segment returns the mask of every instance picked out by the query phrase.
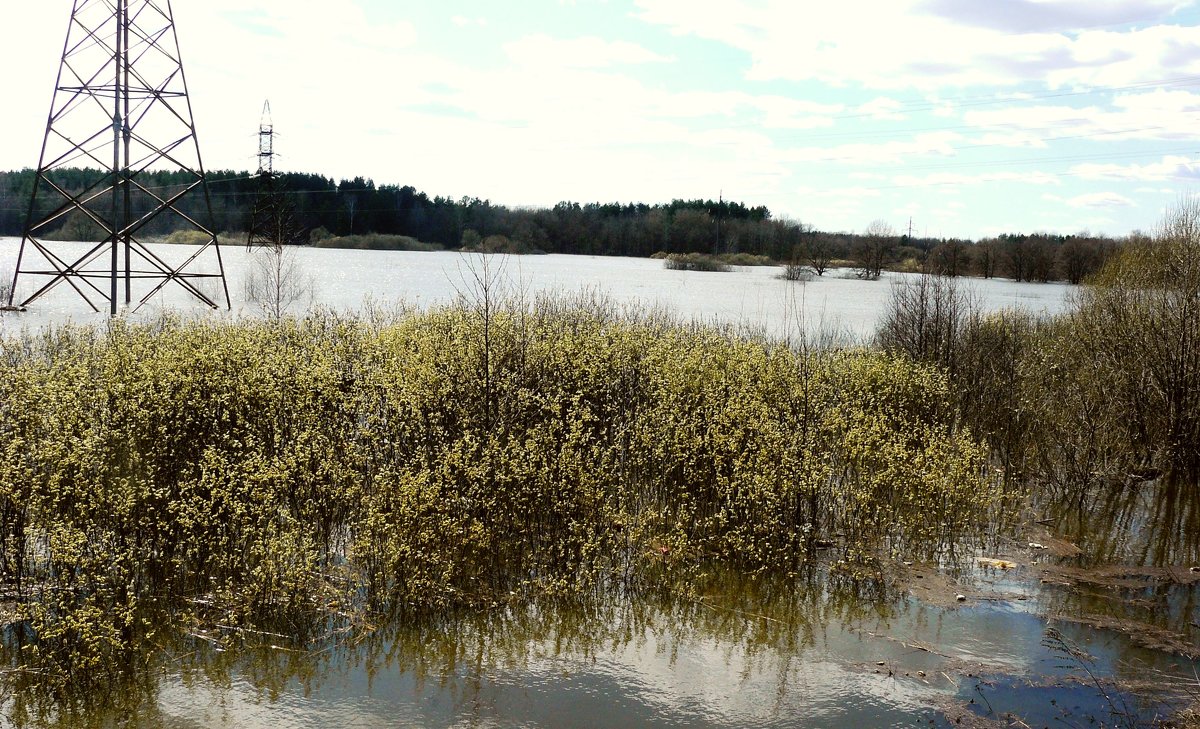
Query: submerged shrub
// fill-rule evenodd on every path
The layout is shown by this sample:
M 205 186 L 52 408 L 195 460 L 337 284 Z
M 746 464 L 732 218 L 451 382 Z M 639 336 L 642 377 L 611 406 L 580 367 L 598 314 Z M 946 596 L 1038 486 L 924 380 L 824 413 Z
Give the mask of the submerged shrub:
M 1192 475 L 1200 474 L 1200 202 L 1190 197 L 1168 212 L 1154 240 L 1121 251 L 1082 292 L 1064 335 L 1076 339 L 1089 353 L 1092 364 L 1091 377 L 1104 383 L 1110 409 L 1121 412 L 1115 419 L 1129 451 L 1121 455 L 1135 467 L 1155 466 Z
M 881 552 L 941 556 L 986 524 L 1002 492 L 986 473 L 984 453 L 965 431 L 956 431 L 948 380 L 934 369 L 879 353 L 806 353 L 654 320 L 626 320 L 601 307 L 507 307 L 485 300 L 385 322 L 318 316 L 306 320 L 217 324 L 113 325 L 104 331 L 69 327 L 0 343 L 0 576 L 19 591 L 19 621 L 33 630 L 8 642 L 32 642 L 45 664 L 62 675 L 125 671 L 123 648 L 148 641 L 155 625 L 278 625 L 293 634 L 313 616 L 493 605 L 529 596 L 573 594 L 608 581 L 718 561 L 748 569 L 794 568 L 836 534 L 846 557 L 860 558 Z
M 664 261 L 665 268 L 669 270 L 676 270 L 710 272 L 728 272 L 733 270 L 729 264 L 716 257 L 704 254 L 692 253 L 681 254 L 675 253 L 667 256 Z
M 1200 202 L 1188 198 L 1169 211 L 1155 237 L 1123 248 L 1076 295 L 1069 313 L 1043 320 L 1013 311 L 983 316 L 972 313 L 970 303 L 949 279 L 928 276 L 898 285 L 875 341 L 884 349 L 938 367 L 952 378 L 959 422 L 983 438 L 1008 477 L 1030 478 L 1042 484 L 1074 488 L 1102 483 L 1134 483 L 1164 475 L 1194 484 L 1200 472 Z
M 876 344 L 886 351 L 905 354 L 916 361 L 932 364 L 954 373 L 963 342 L 964 329 L 974 314 L 975 308 L 968 293 L 958 285 L 953 278 L 929 274 L 913 277 L 893 282 L 890 302 L 876 335 Z

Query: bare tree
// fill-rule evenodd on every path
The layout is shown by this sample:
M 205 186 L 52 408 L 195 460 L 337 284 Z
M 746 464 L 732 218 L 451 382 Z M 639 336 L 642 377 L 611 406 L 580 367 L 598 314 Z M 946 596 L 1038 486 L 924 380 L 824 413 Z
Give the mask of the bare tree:
M 937 365 L 953 374 L 956 370 L 956 362 L 961 349 L 964 331 L 978 306 L 970 292 L 958 286 L 952 277 L 934 274 L 923 274 L 918 277 L 898 280 L 893 283 L 891 299 L 876 335 L 876 343 L 886 351 L 904 354 L 914 360 Z
M 858 265 L 855 273 L 859 278 L 867 280 L 875 280 L 880 277 L 884 263 L 892 250 L 896 246 L 897 234 L 891 225 L 881 219 L 877 219 L 868 225 L 857 246 L 856 255 Z
M 249 272 L 245 282 L 246 299 L 257 306 L 269 317 L 275 320 L 281 319 L 294 304 L 311 302 L 314 291 L 313 279 L 304 269 L 298 258 L 298 251 L 295 247 L 279 245 L 258 247 L 252 251 Z
M 1000 262 L 1002 251 L 999 242 L 994 239 L 980 241 L 975 247 L 975 255 L 978 273 L 986 279 L 990 279 L 995 277 Z
M 930 273 L 953 278 L 958 276 L 964 272 L 967 256 L 966 244 L 958 240 L 950 240 L 939 244 L 931 250 L 927 258 L 926 270 Z
M 822 276 L 829 267 L 834 255 L 834 248 L 831 241 L 825 235 L 816 233 L 809 228 L 805 233 L 808 239 L 805 248 L 808 264 L 817 276 Z
M 1103 401 L 1113 414 L 1107 425 L 1110 430 L 1124 430 L 1137 460 L 1133 466 L 1153 464 L 1190 476 L 1200 473 L 1200 199 L 1184 196 L 1166 214 L 1153 240 L 1126 246 L 1079 294 L 1079 309 L 1071 319 L 1071 335 L 1086 357 L 1088 379 L 1103 396 Z
M 10 269 L 5 268 L 0 270 L 0 306 L 11 306 L 13 302 L 11 300 L 13 291 L 14 277 L 14 272 Z

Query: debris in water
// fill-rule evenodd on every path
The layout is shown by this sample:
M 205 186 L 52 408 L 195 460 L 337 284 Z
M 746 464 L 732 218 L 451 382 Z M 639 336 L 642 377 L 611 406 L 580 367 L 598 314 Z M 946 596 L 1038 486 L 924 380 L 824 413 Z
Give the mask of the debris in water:
M 1003 570 L 1011 570 L 1017 567 L 1016 563 L 1004 560 L 989 558 L 980 558 L 978 561 L 981 566 L 997 568 Z

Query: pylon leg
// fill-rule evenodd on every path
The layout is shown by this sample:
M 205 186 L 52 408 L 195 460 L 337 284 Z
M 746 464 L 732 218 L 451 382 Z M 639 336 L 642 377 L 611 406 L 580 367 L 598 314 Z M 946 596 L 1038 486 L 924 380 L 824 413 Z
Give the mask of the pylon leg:
M 135 311 L 168 286 L 177 285 L 191 297 L 215 309 L 222 295 L 227 309 L 231 304 L 200 150 L 170 0 L 75 0 L 27 215 L 9 306 L 26 307 L 66 283 L 95 311 L 105 304 L 115 317 L 122 302 Z M 182 262 L 171 263 L 144 243 L 144 237 L 181 229 L 202 232 L 197 250 L 183 252 Z M 81 248 L 60 242 L 74 237 L 93 239 L 96 245 Z M 220 281 L 221 295 L 205 290 L 204 280 Z M 27 293 L 19 296 L 17 288 L 28 280 Z

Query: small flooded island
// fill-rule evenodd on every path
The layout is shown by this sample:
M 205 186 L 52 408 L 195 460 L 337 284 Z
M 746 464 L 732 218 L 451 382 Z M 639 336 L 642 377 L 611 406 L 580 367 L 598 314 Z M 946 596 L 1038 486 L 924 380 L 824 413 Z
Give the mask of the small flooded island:
M 508 17 L 352 0 L 331 15 L 305 3 L 194 4 L 200 93 L 187 83 L 172 3 L 84 0 L 74 3 L 46 129 L 14 131 L 20 158 L 1 152 L 0 250 L 0 727 L 315 727 L 1092 727 L 1200 729 L 1200 197 L 1189 190 L 1200 34 L 1196 3 L 1002 3 L 988 9 L 908 0 L 821 9 L 772 1 L 711 6 L 648 0 L 515 6 Z M 238 110 L 268 77 L 279 89 L 258 117 L 257 171 L 243 170 L 249 125 Z M 68 9 L 37 7 L 11 44 L 34 59 L 44 29 Z M 427 191 L 469 186 L 503 203 L 382 184 L 359 172 L 418 181 Z M 196 121 L 212 119 L 216 164 L 206 171 Z M 291 139 L 298 164 L 338 176 L 276 170 Z M 20 78 L 9 116 L 24 118 L 32 91 Z

